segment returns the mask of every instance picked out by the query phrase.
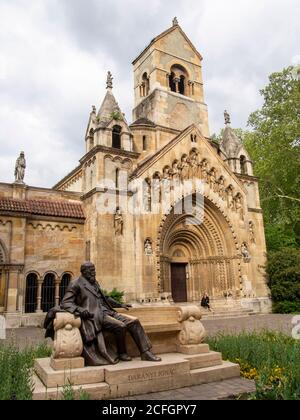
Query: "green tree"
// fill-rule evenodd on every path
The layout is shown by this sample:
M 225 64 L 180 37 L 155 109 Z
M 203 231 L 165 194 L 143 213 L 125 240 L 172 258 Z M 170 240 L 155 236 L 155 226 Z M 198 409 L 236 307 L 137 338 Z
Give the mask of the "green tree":
M 277 233 L 282 238 L 283 242 L 282 246 L 293 246 L 300 241 L 300 200 L 299 196 L 300 182 L 300 79 L 295 76 L 294 67 L 289 67 L 280 72 L 272 74 L 269 78 L 269 84 L 260 92 L 264 99 L 264 103 L 261 109 L 251 114 L 248 124 L 252 129 L 245 137 L 245 145 L 255 163 L 255 175 L 260 176 L 261 199 L 265 217 L 267 240 L 269 249 L 278 249 L 278 244 L 273 244 Z

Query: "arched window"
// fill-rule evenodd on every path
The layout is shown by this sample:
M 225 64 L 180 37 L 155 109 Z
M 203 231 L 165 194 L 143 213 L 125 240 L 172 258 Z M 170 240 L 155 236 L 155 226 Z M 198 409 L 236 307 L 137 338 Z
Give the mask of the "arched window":
M 171 91 L 182 94 L 187 96 L 187 88 L 188 74 L 184 67 L 180 65 L 172 65 L 171 70 L 169 78 L 169 86 Z
M 5 256 L 4 251 L 0 243 L 0 264 L 4 264 L 5 260 Z
M 144 135 L 143 138 L 143 151 L 146 151 L 148 147 L 146 146 L 148 146 L 147 143 L 147 136 Z
M 172 71 L 169 77 L 169 86 L 171 91 L 173 92 L 177 92 L 176 87 L 175 80 L 174 82 L 175 76 L 175 75 Z
M 61 302 L 66 293 L 68 287 L 71 280 L 71 275 L 67 273 L 63 275 L 60 285 L 59 290 L 59 303 Z
M 185 76 L 181 75 L 180 77 L 179 88 L 179 93 L 183 95 L 185 95 Z
M 54 274 L 50 273 L 45 276 L 44 281 L 42 287 L 42 298 L 41 307 L 43 312 L 47 312 L 52 308 L 55 306 L 55 278 Z
M 115 186 L 117 190 L 119 187 L 120 181 L 119 183 L 120 179 L 120 169 L 118 168 L 116 169 L 115 180 Z
M 112 136 L 112 147 L 117 149 L 121 149 L 121 135 L 122 127 L 118 126 L 120 125 L 116 125 L 113 127 Z
M 25 302 L 25 313 L 33 313 L 36 311 L 37 307 L 37 297 L 38 281 L 37 276 L 35 273 L 31 273 L 27 275 L 26 280 Z
M 148 96 L 150 89 L 150 83 L 149 78 L 147 73 L 145 72 L 142 77 L 142 96 Z
M 246 175 L 247 175 L 247 163 L 246 158 L 245 156 L 241 156 L 240 158 L 240 162 L 241 174 Z

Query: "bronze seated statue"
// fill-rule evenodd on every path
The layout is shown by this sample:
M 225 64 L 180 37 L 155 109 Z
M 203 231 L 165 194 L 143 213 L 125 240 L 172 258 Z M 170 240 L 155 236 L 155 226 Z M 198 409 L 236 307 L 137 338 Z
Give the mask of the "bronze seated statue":
M 140 352 L 142 360 L 157 362 L 162 360 L 151 351 L 151 343 L 142 326 L 139 320 L 136 318 L 118 313 L 114 308 L 124 308 L 128 310 L 132 305 L 121 304 L 113 299 L 104 295 L 101 290 L 96 278 L 96 272 L 94 264 L 89 262 L 81 265 L 81 276 L 73 282 L 71 282 L 63 299 L 59 307 L 55 307 L 49 311 L 45 319 L 46 337 L 54 337 L 53 322 L 57 312 L 68 312 L 82 319 L 80 330 L 84 346 L 82 355 L 85 360 L 86 366 L 100 366 L 106 364 L 115 364 L 121 361 L 130 361 L 131 357 L 127 354 L 126 345 L 126 333 L 129 332 L 137 346 Z M 113 349 L 112 343 L 108 342 L 104 338 L 104 332 L 111 332 L 115 336 L 116 352 Z

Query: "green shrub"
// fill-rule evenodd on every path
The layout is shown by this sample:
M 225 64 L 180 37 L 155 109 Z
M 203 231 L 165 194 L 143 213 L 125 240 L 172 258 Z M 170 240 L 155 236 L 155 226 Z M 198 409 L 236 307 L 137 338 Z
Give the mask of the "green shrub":
M 298 302 L 283 301 L 281 302 L 274 302 L 273 305 L 273 311 L 274 313 L 283 314 L 300 314 L 300 301 Z
M 22 351 L 13 346 L 0 346 L 0 400 L 28 400 L 32 399 L 33 386 L 32 377 L 32 370 L 35 358 L 50 357 L 51 351 L 47 346 L 43 345 L 36 348 L 28 348 Z
M 280 333 L 268 332 L 266 331 L 261 333 L 243 333 L 239 335 L 220 335 L 207 340 L 212 350 L 222 352 L 223 358 L 240 364 L 242 376 L 248 379 L 254 379 L 256 383 L 256 391 L 250 399 L 300 400 L 300 341 Z
M 284 248 L 282 250 L 270 253 L 268 258 L 267 271 L 269 278 L 269 285 L 271 290 L 272 298 L 274 303 L 273 310 L 276 313 L 290 313 L 299 312 L 300 302 L 300 249 L 296 248 Z
M 119 291 L 115 288 L 110 292 L 105 291 L 107 290 L 103 290 L 104 295 L 112 298 L 118 302 L 121 303 L 123 303 L 124 291 Z

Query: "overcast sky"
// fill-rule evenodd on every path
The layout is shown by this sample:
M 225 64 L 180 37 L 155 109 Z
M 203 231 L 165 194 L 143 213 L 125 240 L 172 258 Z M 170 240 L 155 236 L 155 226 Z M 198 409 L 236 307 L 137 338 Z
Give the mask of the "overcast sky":
M 20 151 L 24 149 L 27 159 L 26 184 L 49 188 L 76 166 L 84 153 L 84 136 L 90 109 L 93 104 L 99 107 L 105 93 L 106 71 L 111 70 L 114 77 L 114 93 L 130 123 L 133 104 L 133 81 L 131 63 L 152 38 L 171 26 L 173 17 L 177 16 L 179 23 L 204 58 L 203 65 L 205 96 L 209 111 L 211 133 L 219 131 L 223 126 L 223 112 L 225 108 L 231 111 L 233 126 L 245 128 L 249 114 L 261 105 L 259 91 L 267 82 L 268 75 L 292 64 L 300 54 L 300 0 L 81 0 L 0 0 L 0 182 L 13 182 L 15 160 Z

